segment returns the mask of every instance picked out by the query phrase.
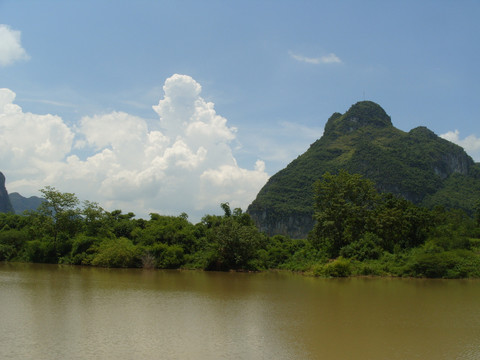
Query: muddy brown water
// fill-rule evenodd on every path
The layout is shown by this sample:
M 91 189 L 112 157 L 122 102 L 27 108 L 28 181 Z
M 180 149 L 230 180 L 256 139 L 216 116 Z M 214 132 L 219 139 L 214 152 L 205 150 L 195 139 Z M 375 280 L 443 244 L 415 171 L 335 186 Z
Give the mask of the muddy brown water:
M 327 279 L 312 278 L 285 272 L 247 273 L 230 273 L 128 269 L 110 269 L 49 265 L 0 263 L 0 359 L 358 359 L 449 359 L 480 359 L 480 280 L 441 280 L 373 278 Z

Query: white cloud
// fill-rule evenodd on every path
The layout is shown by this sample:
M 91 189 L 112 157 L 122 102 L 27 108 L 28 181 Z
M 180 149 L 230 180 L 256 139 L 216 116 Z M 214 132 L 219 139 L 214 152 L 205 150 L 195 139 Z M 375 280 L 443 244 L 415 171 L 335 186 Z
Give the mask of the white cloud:
M 176 74 L 165 81 L 163 98 L 153 108 L 159 116 L 160 131 L 150 131 L 144 119 L 122 112 L 83 117 L 72 130 L 57 116 L 26 113 L 14 102 L 15 94 L 7 89 L 0 90 L 0 158 L 3 171 L 7 178 L 7 189 L 27 195 L 38 194 L 38 189 L 50 184 L 62 191 L 74 192 L 82 199 L 96 201 L 106 208 L 134 212 L 139 216 L 148 216 L 149 211 L 167 214 L 179 214 L 185 210 L 195 221 L 205 214 L 219 211 L 220 202 L 229 201 L 232 206 L 246 208 L 268 179 L 264 163 L 259 160 L 251 170 L 239 167 L 232 153 L 231 143 L 236 137 L 236 129 L 228 126 L 226 119 L 216 113 L 213 103 L 205 101 L 201 96 L 201 86 L 192 77 Z M 79 149 L 83 152 L 83 159 L 74 152 Z
M 18 105 L 13 104 L 15 97 L 15 93 L 8 89 L 0 89 L 0 156 L 2 167 L 16 166 L 19 162 L 23 168 L 34 167 L 36 163 L 43 162 L 54 162 L 63 160 L 70 151 L 74 136 L 73 132 L 66 126 L 60 117 L 51 115 L 38 115 L 30 113 L 24 113 Z
M 460 132 L 457 130 L 453 131 L 450 131 L 444 134 L 442 134 L 439 136 L 464 148 L 467 153 L 472 156 L 475 161 L 478 162 L 480 161 L 480 139 L 473 134 L 468 136 L 463 139 L 460 138 Z
M 308 57 L 298 54 L 296 54 L 290 51 L 289 54 L 292 58 L 300 62 L 301 62 L 318 65 L 319 64 L 321 64 L 342 63 L 341 59 L 336 55 L 333 53 L 320 57 L 314 58 Z
M 230 203 L 234 208 L 245 198 L 250 198 L 252 200 L 251 194 L 256 194 L 260 189 L 257 184 L 264 184 L 267 180 L 265 176 L 265 165 L 263 161 L 257 161 L 255 167 L 254 171 L 243 169 L 236 165 L 222 165 L 214 169 L 209 169 L 203 172 L 200 177 L 200 189 L 198 203 L 201 207 L 205 206 L 213 200 L 214 203 L 218 204 L 226 200 L 231 199 Z M 239 186 L 240 183 L 244 186 Z
M 26 52 L 23 48 L 21 44 L 21 32 L 16 30 L 12 30 L 8 25 L 0 24 L 0 66 L 7 66 L 12 64 L 16 61 L 21 60 L 25 60 L 29 58 L 28 54 Z

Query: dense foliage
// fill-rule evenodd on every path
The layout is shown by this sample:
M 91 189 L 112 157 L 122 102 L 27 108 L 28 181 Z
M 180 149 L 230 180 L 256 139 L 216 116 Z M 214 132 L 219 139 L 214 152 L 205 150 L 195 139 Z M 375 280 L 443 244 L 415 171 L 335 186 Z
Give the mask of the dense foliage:
M 98 204 L 86 201 L 82 205 L 73 193 L 61 193 L 50 186 L 42 190 L 45 200 L 37 211 L 26 212 L 22 215 L 0 212 L 0 261 L 22 261 L 110 267 L 134 267 L 171 269 L 246 270 L 286 269 L 330 277 L 357 275 L 380 275 L 457 278 L 462 277 L 480 277 L 480 201 L 476 200 L 475 212 L 470 215 L 461 210 L 451 210 L 438 206 L 431 210 L 420 207 L 402 198 L 377 192 L 373 182 L 358 175 L 342 171 L 335 175 L 326 172 L 315 184 L 315 227 L 307 239 L 294 239 L 278 235 L 270 237 L 259 231 L 248 214 L 237 208 L 232 210 L 227 202 L 221 205 L 225 215 L 205 215 L 199 223 L 192 224 L 185 213 L 178 216 L 168 216 L 152 213 L 149 220 L 135 218 L 133 213 L 124 214 L 121 210 L 105 211 Z

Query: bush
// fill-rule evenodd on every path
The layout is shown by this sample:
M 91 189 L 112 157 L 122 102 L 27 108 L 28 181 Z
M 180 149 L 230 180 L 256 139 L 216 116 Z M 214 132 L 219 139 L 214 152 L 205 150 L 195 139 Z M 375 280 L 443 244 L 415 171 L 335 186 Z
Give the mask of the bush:
M 106 239 L 101 242 L 97 249 L 97 252 L 90 264 L 95 266 L 110 267 L 135 267 L 139 265 L 141 255 L 139 249 L 127 238 L 122 237 L 117 239 Z
M 16 249 L 11 245 L 0 244 L 0 261 L 10 260 L 11 259 L 15 256 L 16 252 Z
M 434 253 L 427 253 L 425 252 L 417 254 L 412 260 L 411 269 L 414 276 L 433 278 L 460 278 L 478 276 L 480 271 L 480 257 L 471 251 L 458 249 L 456 250 Z
M 369 259 L 379 259 L 383 252 L 382 248 L 378 245 L 381 240 L 378 236 L 372 233 L 367 232 L 357 241 L 353 242 L 348 245 L 343 247 L 340 251 L 340 255 L 346 258 L 349 258 L 361 261 Z
M 295 271 L 305 271 L 311 268 L 315 264 L 326 261 L 325 254 L 320 251 L 316 249 L 309 243 L 305 242 L 303 246 L 298 248 L 289 258 L 285 263 L 280 266 L 281 269 L 285 269 Z
M 24 231 L 17 230 L 11 229 L 6 230 L 0 231 L 0 244 L 8 245 L 12 246 L 17 250 L 24 246 L 26 242 L 28 239 L 27 233 Z
M 352 272 L 351 268 L 351 264 L 349 260 L 342 258 L 344 257 L 340 257 L 335 260 L 324 265 L 316 265 L 312 268 L 313 274 L 317 276 L 336 277 L 346 277 L 350 276 Z
M 90 236 L 82 234 L 75 236 L 72 242 L 71 247 L 71 251 L 69 255 L 64 257 L 60 259 L 62 263 L 66 264 L 79 265 L 90 265 L 92 260 L 95 255 L 95 244 L 96 244 L 102 241 L 98 239 Z
M 157 266 L 161 268 L 171 268 L 169 269 L 178 268 L 185 263 L 184 255 L 184 251 L 182 247 L 178 245 L 173 245 L 171 246 L 167 246 L 161 257 L 157 259 Z
M 25 246 L 23 256 L 26 261 L 34 262 L 39 263 L 57 263 L 57 257 L 54 244 L 52 240 L 46 239 L 36 240 L 28 241 Z
M 359 267 L 358 272 L 359 275 L 370 276 L 380 276 L 385 275 L 385 273 L 377 261 L 376 263 L 360 263 Z
M 7 260 L 11 260 L 16 257 L 22 248 L 26 243 L 28 239 L 26 232 L 18 230 L 12 229 L 8 229 L 0 231 L 0 261 Z
M 146 252 L 154 257 L 155 267 L 162 268 L 166 268 L 170 269 L 177 268 L 184 264 L 185 260 L 184 251 L 182 247 L 178 245 L 169 245 L 162 243 L 157 243 L 151 246 L 146 247 Z
M 185 267 L 191 269 L 202 269 L 204 270 L 215 269 L 214 262 L 216 258 L 216 254 L 214 249 L 208 248 L 204 248 L 203 250 L 195 252 L 194 254 L 187 254 L 185 257 Z

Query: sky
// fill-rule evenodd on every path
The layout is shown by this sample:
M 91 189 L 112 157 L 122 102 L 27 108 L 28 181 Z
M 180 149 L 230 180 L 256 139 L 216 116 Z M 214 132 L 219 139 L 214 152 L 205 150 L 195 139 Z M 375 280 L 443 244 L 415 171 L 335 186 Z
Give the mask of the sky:
M 480 1 L 304 1 L 300 0 L 186 1 L 139 0 L 135 1 L 93 0 L 74 1 L 46 0 L 0 0 L 0 169 L 6 177 L 7 190 L 27 196 L 40 195 L 40 189 L 50 185 L 62 192 L 73 192 L 82 200 L 96 202 L 108 211 L 119 209 L 147 219 L 152 212 L 168 215 L 187 213 L 195 223 L 205 214 L 221 214 L 220 202 L 245 210 L 268 179 L 308 149 L 309 145 L 322 136 L 326 120 L 335 112 L 345 113 L 357 101 L 371 100 L 383 107 L 397 128 L 408 131 L 418 126 L 426 126 L 438 135 L 462 146 L 476 162 L 480 162 L 480 21 Z

